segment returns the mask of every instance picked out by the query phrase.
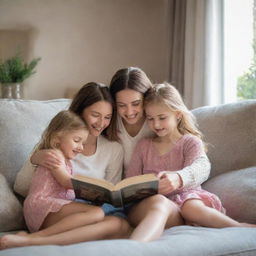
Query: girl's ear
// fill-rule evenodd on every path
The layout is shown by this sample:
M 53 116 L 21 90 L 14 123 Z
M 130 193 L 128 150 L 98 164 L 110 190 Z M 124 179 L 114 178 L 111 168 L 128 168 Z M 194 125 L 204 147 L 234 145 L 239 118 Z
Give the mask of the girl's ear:
M 58 135 L 54 136 L 54 139 L 53 137 L 50 143 L 52 148 L 57 148 L 58 149 L 60 145 L 60 137 L 61 136 Z
M 182 118 L 182 113 L 178 111 L 176 113 L 176 118 L 179 122 Z

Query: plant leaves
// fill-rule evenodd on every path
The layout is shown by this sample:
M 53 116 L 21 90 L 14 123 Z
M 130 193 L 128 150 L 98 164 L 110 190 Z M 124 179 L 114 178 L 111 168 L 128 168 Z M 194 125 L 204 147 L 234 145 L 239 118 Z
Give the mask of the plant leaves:
M 37 58 L 33 59 L 29 64 L 25 63 L 22 57 L 18 54 L 15 55 L 15 56 L 8 59 L 0 62 L 0 82 L 3 83 L 20 83 L 22 82 L 36 72 L 35 69 L 36 66 L 41 59 L 42 58 Z

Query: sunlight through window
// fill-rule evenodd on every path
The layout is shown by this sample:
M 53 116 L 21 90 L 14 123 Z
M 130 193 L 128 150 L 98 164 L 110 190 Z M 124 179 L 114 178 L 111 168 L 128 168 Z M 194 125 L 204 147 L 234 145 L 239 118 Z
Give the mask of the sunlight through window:
M 238 95 L 237 90 L 239 77 L 243 76 L 249 72 L 250 68 L 253 64 L 254 51 L 253 50 L 253 0 L 225 0 L 224 3 L 224 82 L 225 86 L 224 91 L 224 99 L 225 103 L 237 101 L 241 98 L 236 95 Z M 256 79 L 253 83 L 256 91 Z M 248 90 L 245 85 L 241 90 Z

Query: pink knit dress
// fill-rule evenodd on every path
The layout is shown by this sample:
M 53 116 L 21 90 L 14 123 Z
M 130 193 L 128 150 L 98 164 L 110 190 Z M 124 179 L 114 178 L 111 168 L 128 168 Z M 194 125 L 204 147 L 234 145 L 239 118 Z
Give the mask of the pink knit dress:
M 75 199 L 75 195 L 73 189 L 66 189 L 62 187 L 52 175 L 50 171 L 43 167 L 39 166 L 34 173 L 30 187 L 29 193 L 24 202 L 24 206 L 23 210 L 26 223 L 30 232 L 34 232 L 39 230 L 45 219 L 50 212 L 57 212 L 61 209 L 63 205 L 70 203 Z M 67 167 L 67 171 L 72 175 L 71 163 Z
M 144 138 L 137 144 L 132 156 L 126 176 L 127 177 L 149 173 L 153 173 L 157 174 L 162 171 L 172 171 L 177 172 L 190 165 L 199 157 L 205 154 L 203 149 L 203 145 L 201 140 L 197 137 L 192 135 L 185 135 L 181 137 L 171 149 L 170 151 L 162 155 L 156 149 L 153 144 L 152 138 Z M 180 207 L 183 205 L 186 200 L 193 199 L 199 199 L 203 201 L 207 206 L 214 208 L 224 213 L 225 213 L 225 209 L 222 206 L 220 199 L 215 195 L 209 192 L 202 189 L 201 186 L 191 187 L 187 184 L 186 186 L 179 189 L 178 190 L 167 195 L 166 196 Z M 188 179 L 189 177 L 185 178 Z

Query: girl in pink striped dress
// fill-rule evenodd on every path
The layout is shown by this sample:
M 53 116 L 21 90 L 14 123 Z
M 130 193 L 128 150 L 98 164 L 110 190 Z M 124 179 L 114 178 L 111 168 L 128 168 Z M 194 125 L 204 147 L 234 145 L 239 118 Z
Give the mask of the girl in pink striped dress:
M 139 141 L 134 150 L 126 175 L 127 177 L 149 173 L 155 173 L 159 179 L 159 193 L 165 196 L 174 202 L 180 209 L 180 213 L 186 223 L 208 227 L 216 227 L 214 228 L 229 227 L 256 226 L 238 222 L 225 215 L 225 210 L 217 196 L 209 192 L 202 189 L 200 185 L 205 181 L 204 172 L 209 168 L 200 165 L 198 169 L 192 168 L 192 164 L 205 154 L 205 147 L 201 139 L 201 133 L 197 128 L 191 112 L 186 108 L 180 95 L 176 89 L 171 85 L 165 83 L 156 85 L 146 93 L 144 100 L 144 105 L 147 121 L 150 129 L 154 132 L 155 136 L 151 138 L 145 138 Z M 161 223 L 166 220 L 158 217 L 162 214 L 160 210 L 158 213 L 152 211 L 147 213 L 144 218 L 134 230 L 131 236 L 132 239 L 144 241 L 160 235 L 159 230 L 160 226 L 163 232 L 166 223 Z M 129 211 L 135 211 L 138 215 L 139 210 L 135 206 Z M 151 232 L 150 237 L 144 235 Z M 154 234 L 155 229 L 159 234 Z M 147 228 L 152 231 L 146 232 Z M 143 214 L 143 208 L 140 213 Z

